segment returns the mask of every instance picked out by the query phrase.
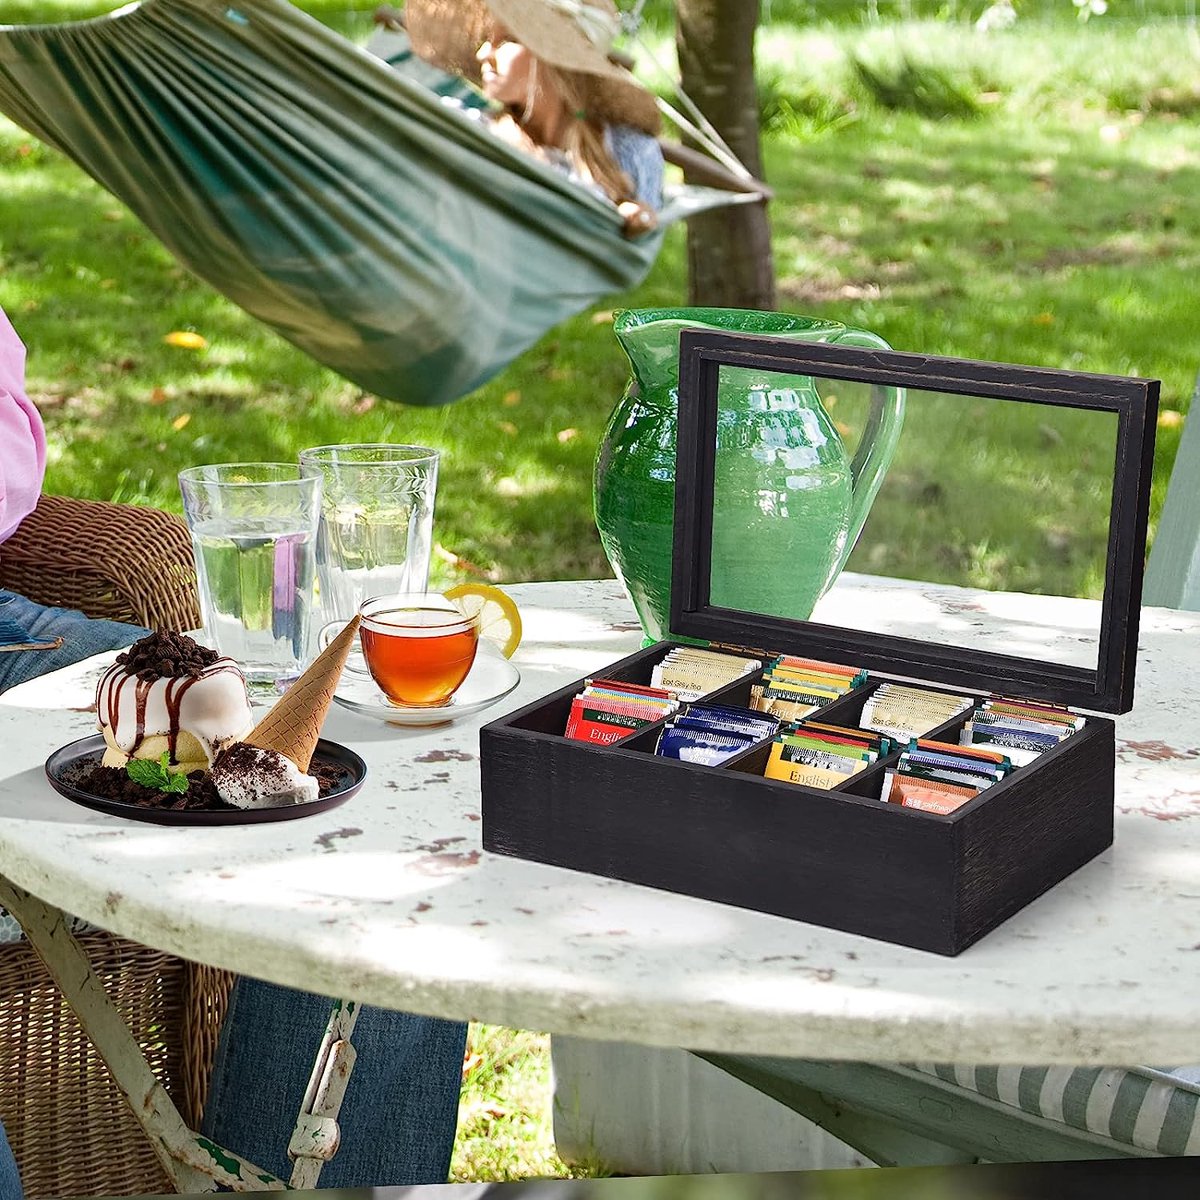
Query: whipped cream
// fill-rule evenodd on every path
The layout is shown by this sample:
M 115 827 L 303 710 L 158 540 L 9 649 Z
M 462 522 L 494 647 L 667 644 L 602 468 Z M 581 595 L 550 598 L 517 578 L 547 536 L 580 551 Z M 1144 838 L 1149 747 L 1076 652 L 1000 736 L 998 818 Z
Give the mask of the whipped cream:
M 241 809 L 267 808 L 314 800 L 318 797 L 319 785 L 317 779 L 300 771 L 294 763 L 278 751 L 238 742 L 217 757 L 210 770 L 210 778 L 224 801 Z
M 254 726 L 244 675 L 234 659 L 222 656 L 197 675 L 141 680 L 120 664 L 115 664 L 102 676 L 97 689 L 98 728 L 111 730 L 112 740 L 120 751 L 132 757 L 145 739 L 156 735 L 167 736 L 174 757 L 174 744 L 181 730 L 192 734 L 204 749 L 210 765 L 222 749 L 248 734 Z

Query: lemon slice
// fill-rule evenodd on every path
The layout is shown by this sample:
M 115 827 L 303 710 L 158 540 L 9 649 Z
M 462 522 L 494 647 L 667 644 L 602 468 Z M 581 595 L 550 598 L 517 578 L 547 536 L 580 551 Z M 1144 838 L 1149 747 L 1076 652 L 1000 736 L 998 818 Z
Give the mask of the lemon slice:
M 491 585 L 467 582 L 447 590 L 443 596 L 455 603 L 466 615 L 479 617 L 479 636 L 494 643 L 509 659 L 519 646 L 522 636 L 522 623 L 516 604 L 506 593 Z

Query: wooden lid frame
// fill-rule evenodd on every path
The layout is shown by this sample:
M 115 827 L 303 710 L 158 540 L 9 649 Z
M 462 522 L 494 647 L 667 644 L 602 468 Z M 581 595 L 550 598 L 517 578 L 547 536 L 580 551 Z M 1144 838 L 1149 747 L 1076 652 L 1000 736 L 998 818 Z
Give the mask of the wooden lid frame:
M 673 573 L 669 629 L 679 636 L 845 661 L 879 672 L 910 675 L 979 692 L 1015 694 L 1102 712 L 1126 712 L 1132 705 L 1159 386 L 1156 381 L 790 340 L 767 335 L 685 330 L 681 333 Z M 838 380 L 1115 413 L 1117 428 L 1107 558 L 1096 669 L 1060 664 L 718 607 L 711 604 L 712 542 L 719 372 L 723 365 Z

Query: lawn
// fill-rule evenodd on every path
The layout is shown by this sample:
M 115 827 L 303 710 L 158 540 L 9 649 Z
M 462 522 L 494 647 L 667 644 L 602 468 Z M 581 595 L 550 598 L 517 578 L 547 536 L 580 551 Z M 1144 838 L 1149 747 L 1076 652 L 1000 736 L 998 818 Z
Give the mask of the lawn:
M 1067 0 L 1026 3 L 1014 28 L 984 36 L 970 26 L 983 4 L 773 2 L 759 43 L 765 146 L 780 307 L 872 329 L 901 349 L 1162 379 L 1152 522 L 1160 508 L 1199 361 L 1193 284 L 1200 264 L 1200 49 L 1183 4 L 1112 2 L 1110 15 L 1080 24 Z M 478 574 L 501 582 L 608 574 L 590 512 L 591 467 L 598 439 L 627 374 L 609 325 L 614 307 L 676 305 L 685 297 L 684 231 L 673 229 L 646 283 L 563 324 L 483 389 L 444 410 L 411 410 L 375 400 L 311 362 L 180 269 L 119 203 L 17 127 L 0 121 L 0 300 L 29 345 L 29 382 L 50 434 L 49 491 L 180 508 L 175 476 L 181 466 L 232 459 L 291 459 L 302 446 L 335 441 L 397 440 L 437 445 L 445 451 L 437 513 L 440 580 Z M 993 424 L 981 453 L 974 420 L 948 424 L 915 404 L 886 492 L 853 565 L 917 576 L 1094 594 L 1100 580 L 1098 519 L 1111 460 L 1090 428 Z M 454 1178 L 505 1178 L 563 1172 L 550 1146 L 545 1039 L 479 1027 L 473 1032 Z M 106 3 L 9 0 L 5 20 L 49 20 L 104 11 Z M 343 2 L 304 6 L 359 37 L 369 22 Z M 176 330 L 201 334 L 201 349 L 167 343 Z M 649 9 L 652 39 L 664 39 L 661 3 Z M 853 412 L 832 410 L 853 441 Z M 958 20 L 929 20 L 941 8 Z

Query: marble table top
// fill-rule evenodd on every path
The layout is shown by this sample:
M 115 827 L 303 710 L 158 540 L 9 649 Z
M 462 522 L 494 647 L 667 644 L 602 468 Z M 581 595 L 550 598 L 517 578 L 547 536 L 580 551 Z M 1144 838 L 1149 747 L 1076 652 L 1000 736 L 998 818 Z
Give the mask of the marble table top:
M 96 659 L 0 695 L 0 873 L 55 905 L 144 944 L 284 984 L 409 1010 L 550 1031 L 712 1050 L 833 1058 L 1011 1063 L 1195 1062 L 1200 1043 L 1200 615 L 1148 609 L 1143 614 L 1135 709 L 1117 720 L 1116 845 L 954 960 L 769 916 L 486 853 L 480 847 L 478 725 L 628 653 L 641 644 L 638 626 L 617 584 L 609 581 L 513 587 L 525 619 L 521 686 L 498 707 L 460 724 L 424 729 L 396 728 L 334 707 L 323 732 L 363 754 L 371 774 L 361 793 L 341 808 L 295 821 L 220 828 L 166 828 L 93 813 L 56 795 L 41 768 L 51 750 L 95 730 L 89 699 L 101 664 Z M 932 615 L 956 629 L 968 613 L 973 638 L 1011 647 L 1006 622 L 1044 615 L 1032 640 L 1047 657 L 1069 657 L 1095 612 L 1085 601 L 1054 604 L 843 577 L 845 602 L 871 600 L 882 614 Z

